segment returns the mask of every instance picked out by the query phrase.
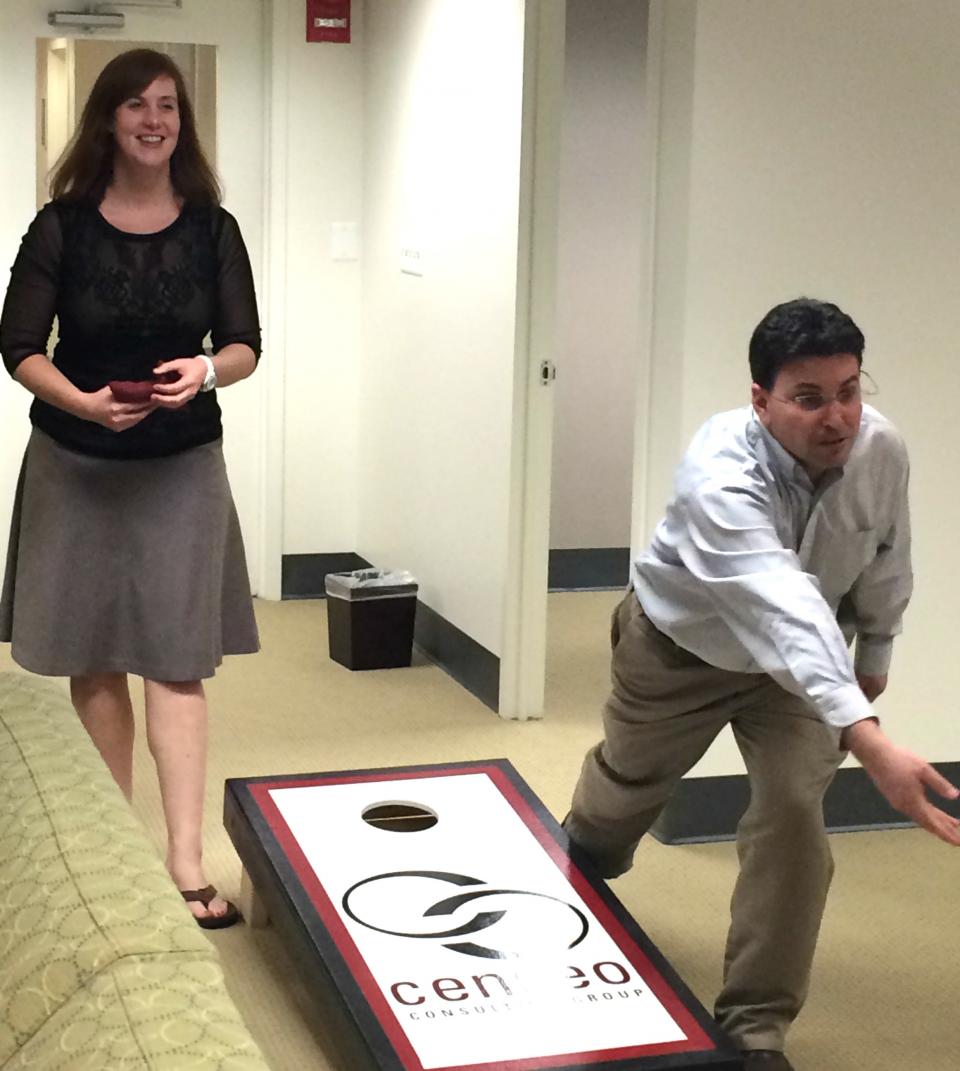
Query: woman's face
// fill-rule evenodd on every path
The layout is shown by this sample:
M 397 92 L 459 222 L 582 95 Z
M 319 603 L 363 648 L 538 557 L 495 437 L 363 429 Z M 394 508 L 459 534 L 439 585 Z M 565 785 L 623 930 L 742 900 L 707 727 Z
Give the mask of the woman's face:
M 128 162 L 139 167 L 168 167 L 170 159 L 176 147 L 180 128 L 179 108 L 175 83 L 169 76 L 161 75 L 138 94 L 127 99 L 115 110 L 113 129 L 117 153 Z

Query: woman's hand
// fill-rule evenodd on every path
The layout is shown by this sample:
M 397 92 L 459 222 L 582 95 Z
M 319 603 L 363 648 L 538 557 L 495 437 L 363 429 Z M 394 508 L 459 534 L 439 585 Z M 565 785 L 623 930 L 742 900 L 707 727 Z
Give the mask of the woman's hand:
M 116 399 L 108 385 L 97 391 L 88 393 L 83 396 L 83 408 L 81 414 L 83 418 L 100 425 L 114 432 L 122 432 L 136 425 L 158 407 L 152 399 L 142 402 L 123 402 Z
M 160 408 L 179 409 L 189 403 L 198 393 L 206 376 L 206 363 L 199 356 L 179 358 L 159 363 L 153 370 L 154 377 L 177 376 L 175 380 L 169 383 L 155 382 L 151 403 Z

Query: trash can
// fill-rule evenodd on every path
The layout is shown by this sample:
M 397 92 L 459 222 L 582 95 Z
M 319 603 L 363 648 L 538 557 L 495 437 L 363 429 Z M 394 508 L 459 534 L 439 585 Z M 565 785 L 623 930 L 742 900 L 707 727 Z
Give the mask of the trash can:
M 402 667 L 411 665 L 418 585 L 414 577 L 406 571 L 384 571 L 371 568 L 342 573 L 330 573 L 325 577 L 330 658 L 352 670 L 361 670 Z

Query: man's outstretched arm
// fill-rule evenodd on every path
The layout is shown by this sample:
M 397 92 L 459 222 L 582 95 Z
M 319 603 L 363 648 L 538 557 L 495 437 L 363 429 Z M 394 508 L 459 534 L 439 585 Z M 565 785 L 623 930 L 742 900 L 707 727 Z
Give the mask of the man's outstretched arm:
M 867 718 L 850 725 L 843 731 L 842 744 L 853 753 L 885 799 L 898 811 L 924 829 L 950 844 L 960 847 L 960 822 L 937 807 L 927 798 L 926 789 L 930 789 L 944 799 L 954 800 L 960 797 L 960 791 L 922 758 L 895 744 L 883 732 L 874 718 Z

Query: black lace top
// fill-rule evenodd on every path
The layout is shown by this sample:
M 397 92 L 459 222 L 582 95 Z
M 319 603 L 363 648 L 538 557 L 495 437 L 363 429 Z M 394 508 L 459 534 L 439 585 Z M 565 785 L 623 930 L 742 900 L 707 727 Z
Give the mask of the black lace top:
M 215 351 L 234 341 L 249 345 L 259 359 L 260 331 L 249 259 L 235 218 L 221 207 L 184 208 L 179 217 L 161 232 L 145 235 L 122 232 L 108 223 L 92 203 L 50 202 L 39 212 L 24 238 L 14 264 L 0 323 L 0 352 L 11 375 L 21 361 L 33 354 L 45 353 L 54 317 L 58 318 L 59 338 L 52 361 L 82 391 L 95 391 L 110 381 L 150 379 L 158 361 L 199 354 L 209 331 Z M 119 434 L 35 399 L 29 412 L 32 423 L 65 446 L 82 453 L 111 458 L 147 458 L 172 454 L 220 438 L 222 431 L 216 391 L 201 393 L 180 410 L 158 409 L 135 426 Z

